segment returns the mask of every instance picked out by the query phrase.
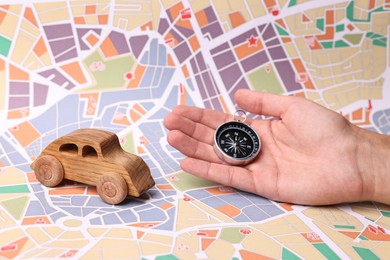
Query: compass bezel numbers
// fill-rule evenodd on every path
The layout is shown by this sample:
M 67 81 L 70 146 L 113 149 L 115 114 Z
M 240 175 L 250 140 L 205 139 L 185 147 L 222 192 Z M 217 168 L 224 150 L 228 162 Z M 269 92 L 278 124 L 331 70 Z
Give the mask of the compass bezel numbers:
M 257 133 L 251 127 L 244 123 L 237 121 L 230 121 L 232 122 L 227 122 L 218 127 L 215 134 L 215 143 L 216 151 L 219 157 L 230 164 L 238 165 L 245 164 L 252 160 L 257 156 L 260 151 L 261 147 L 261 141 Z

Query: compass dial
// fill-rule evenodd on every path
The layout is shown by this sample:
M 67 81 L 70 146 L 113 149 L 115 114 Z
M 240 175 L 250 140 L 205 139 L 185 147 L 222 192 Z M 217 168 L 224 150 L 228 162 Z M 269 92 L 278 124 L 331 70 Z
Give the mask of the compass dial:
M 222 124 L 216 131 L 215 136 L 215 143 L 216 151 L 220 158 L 225 161 L 231 164 L 238 165 L 246 164 L 251 160 L 255 158 L 259 152 L 261 147 L 261 142 L 259 137 L 253 129 L 247 125 L 241 122 L 234 121 Z

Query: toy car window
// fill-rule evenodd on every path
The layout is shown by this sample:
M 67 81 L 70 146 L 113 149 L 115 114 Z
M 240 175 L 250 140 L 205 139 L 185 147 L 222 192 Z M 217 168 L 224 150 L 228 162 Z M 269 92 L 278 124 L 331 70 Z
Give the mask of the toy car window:
M 91 146 L 87 145 L 83 147 L 82 152 L 82 156 L 85 157 L 97 157 L 97 151 Z
M 76 156 L 78 152 L 78 148 L 76 144 L 70 143 L 65 144 L 61 145 L 59 150 L 61 150 L 59 151 L 65 153 L 76 154 Z

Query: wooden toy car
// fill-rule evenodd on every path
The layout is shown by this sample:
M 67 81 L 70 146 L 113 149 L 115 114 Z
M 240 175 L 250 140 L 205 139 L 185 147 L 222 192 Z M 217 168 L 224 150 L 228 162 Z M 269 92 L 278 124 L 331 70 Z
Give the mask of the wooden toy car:
M 150 188 L 155 184 L 154 180 L 151 175 L 149 168 L 142 158 L 134 154 L 128 153 L 121 148 L 118 137 L 113 133 L 101 130 L 93 129 L 80 129 L 57 139 L 48 145 L 31 165 L 37 179 L 42 184 L 49 187 L 53 187 L 57 185 L 64 179 L 70 180 L 94 186 L 96 186 L 98 194 L 106 203 L 113 204 L 121 203 L 125 199 L 127 195 L 138 197 Z

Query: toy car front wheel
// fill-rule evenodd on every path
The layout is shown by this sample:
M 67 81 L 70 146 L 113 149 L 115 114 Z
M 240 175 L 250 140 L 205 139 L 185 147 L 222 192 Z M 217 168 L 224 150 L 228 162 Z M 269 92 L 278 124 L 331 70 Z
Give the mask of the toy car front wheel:
M 45 155 L 37 159 L 34 166 L 34 172 L 37 180 L 44 185 L 48 187 L 53 187 L 57 185 L 62 181 L 64 176 L 64 172 L 63 167 L 60 161 L 53 156 L 49 155 Z
M 96 185 L 97 191 L 99 195 L 103 201 L 109 204 L 118 204 L 122 202 L 127 196 L 128 190 L 126 182 L 123 177 L 116 173 L 106 173 L 99 177 Z

